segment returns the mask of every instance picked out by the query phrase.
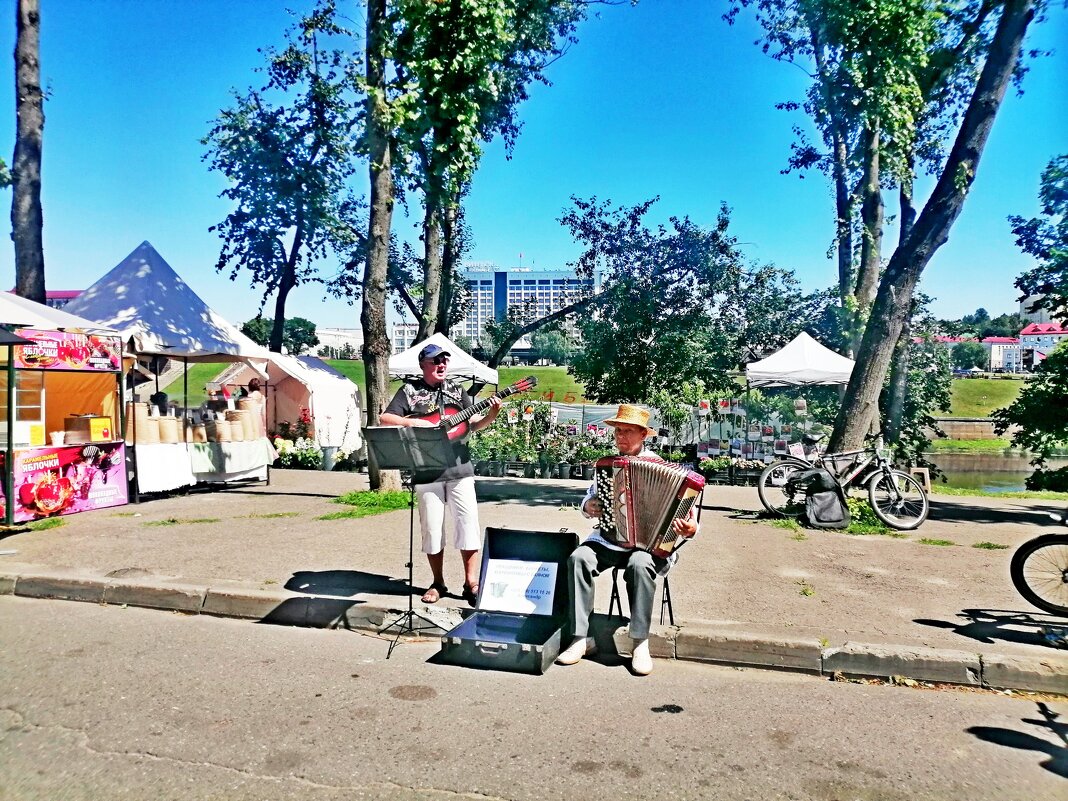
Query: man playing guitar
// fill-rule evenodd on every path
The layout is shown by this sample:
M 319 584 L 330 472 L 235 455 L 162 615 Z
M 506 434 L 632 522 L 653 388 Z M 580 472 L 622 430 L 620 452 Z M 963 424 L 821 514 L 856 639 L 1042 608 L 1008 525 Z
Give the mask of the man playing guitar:
M 421 549 L 427 556 L 434 579 L 421 600 L 425 603 L 436 603 L 447 591 L 443 576 L 445 510 L 449 509 L 453 518 L 454 546 L 460 550 L 464 571 L 463 598 L 474 607 L 478 591 L 477 556 L 481 543 L 473 468 L 468 447 L 461 439 L 450 436 L 455 457 L 455 464 L 442 472 L 416 473 L 413 477 L 419 500 L 419 513 L 422 541 Z M 458 383 L 445 380 L 451 354 L 436 344 L 429 344 L 417 356 L 423 376 L 401 387 L 380 417 L 382 425 L 417 427 L 432 427 L 452 412 L 470 408 L 475 402 Z M 503 404 L 498 396 L 483 402 L 489 408 L 485 414 L 471 417 L 466 424 L 466 434 L 490 426 Z

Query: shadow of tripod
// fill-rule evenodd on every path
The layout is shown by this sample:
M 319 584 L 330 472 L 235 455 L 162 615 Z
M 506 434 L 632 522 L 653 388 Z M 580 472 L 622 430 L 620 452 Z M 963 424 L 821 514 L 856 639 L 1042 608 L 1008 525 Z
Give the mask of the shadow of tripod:
M 415 493 L 414 475 L 418 472 L 441 472 L 455 464 L 455 456 L 445 430 L 437 427 L 376 426 L 364 428 L 370 455 L 381 469 L 394 469 L 402 471 L 402 483 L 409 491 L 409 509 L 410 513 L 408 571 L 408 610 L 379 630 L 380 635 L 394 628 L 397 632 L 387 651 L 387 660 L 403 635 L 441 627 L 428 618 L 415 612 L 413 606 L 414 525 Z M 426 624 L 416 626 L 416 620 Z

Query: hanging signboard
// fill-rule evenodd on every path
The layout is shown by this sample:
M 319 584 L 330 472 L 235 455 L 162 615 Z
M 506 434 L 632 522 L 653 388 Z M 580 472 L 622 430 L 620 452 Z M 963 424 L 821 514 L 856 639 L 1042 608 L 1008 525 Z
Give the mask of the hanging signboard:
M 46 331 L 31 329 L 17 329 L 16 333 L 23 338 L 32 340 L 32 344 L 13 346 L 15 368 L 98 371 L 116 371 L 121 369 L 121 342 L 119 338 L 58 331 Z

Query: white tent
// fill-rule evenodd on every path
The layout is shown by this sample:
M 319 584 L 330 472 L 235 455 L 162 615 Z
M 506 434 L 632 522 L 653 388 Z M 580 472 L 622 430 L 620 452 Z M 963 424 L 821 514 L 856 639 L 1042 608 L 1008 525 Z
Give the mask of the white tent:
M 254 342 L 209 307 L 177 274 L 149 242 L 145 241 L 114 268 L 67 305 L 66 310 L 119 330 L 124 343 L 130 343 L 133 353 L 159 355 L 199 362 L 225 362 L 237 360 L 262 364 L 269 356 L 268 351 Z
M 417 377 L 423 374 L 418 362 L 418 353 L 429 344 L 437 344 L 451 354 L 446 378 L 457 379 L 473 379 L 495 385 L 499 383 L 498 372 L 479 362 L 454 344 L 444 334 L 436 333 L 425 340 L 390 358 L 388 364 L 390 375 L 394 377 Z
M 296 422 L 303 408 L 309 409 L 313 422 L 310 435 L 321 446 L 335 446 L 346 452 L 354 452 L 361 447 L 362 409 L 357 384 L 313 355 L 297 357 L 272 353 L 267 364 L 266 417 L 268 427 L 275 430 L 280 421 Z M 228 373 L 225 382 L 245 385 L 256 374 L 250 367 L 242 366 L 234 373 Z
M 0 324 L 23 328 L 31 328 L 40 330 L 67 331 L 117 336 L 119 331 L 88 319 L 29 300 L 8 292 L 0 292 Z
M 827 348 L 803 331 L 780 350 L 763 359 L 746 366 L 746 378 L 750 387 L 837 385 L 848 383 L 854 365 L 853 361 Z

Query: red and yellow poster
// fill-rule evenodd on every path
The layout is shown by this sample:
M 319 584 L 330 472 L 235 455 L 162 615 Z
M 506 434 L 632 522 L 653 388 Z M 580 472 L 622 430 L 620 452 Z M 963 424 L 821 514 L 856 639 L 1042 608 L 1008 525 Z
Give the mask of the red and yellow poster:
M 33 344 L 21 345 L 13 347 L 16 368 L 98 371 L 117 371 L 121 369 L 121 343 L 120 338 L 55 331 L 46 331 L 31 329 L 17 329 L 16 333 L 22 337 L 33 340 Z
M 126 504 L 128 499 L 125 471 L 125 446 L 123 442 L 16 450 L 14 469 L 14 520 L 19 522 Z M 6 498 L 4 508 L 0 509 L 0 516 L 6 511 Z

